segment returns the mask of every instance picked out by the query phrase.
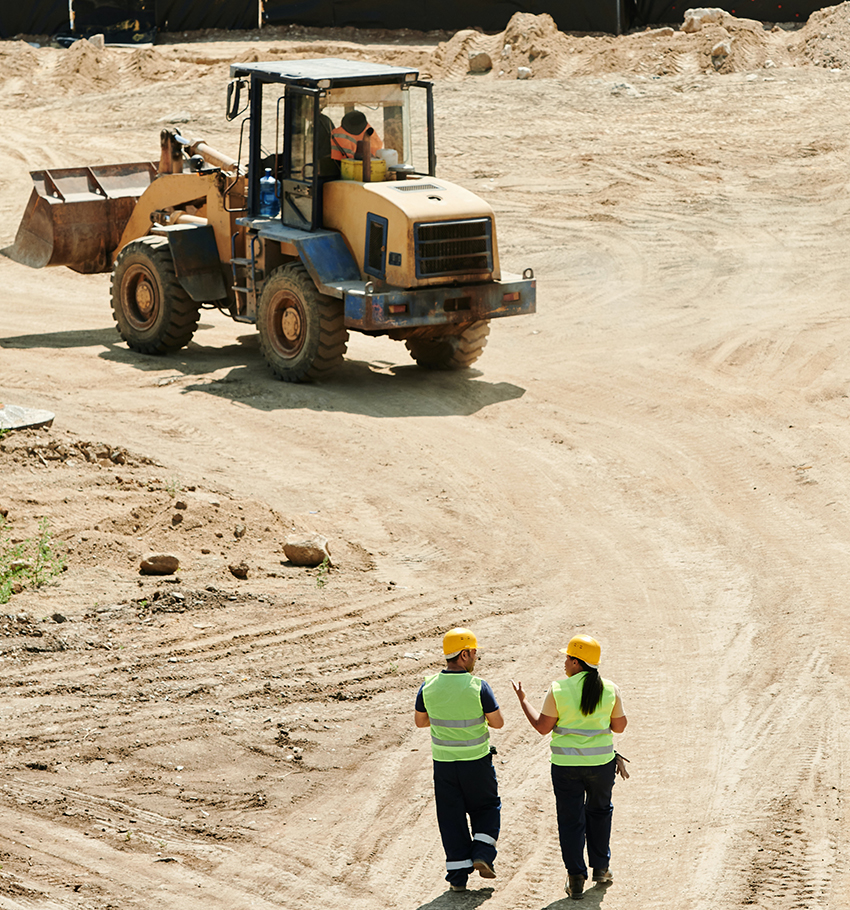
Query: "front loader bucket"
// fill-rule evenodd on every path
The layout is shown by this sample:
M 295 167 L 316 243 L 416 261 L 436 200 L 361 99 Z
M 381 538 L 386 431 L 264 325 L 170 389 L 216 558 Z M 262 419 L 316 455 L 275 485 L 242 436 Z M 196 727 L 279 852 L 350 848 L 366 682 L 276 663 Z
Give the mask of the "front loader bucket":
M 0 251 L 11 259 L 34 268 L 63 265 L 82 273 L 111 272 L 113 255 L 138 199 L 157 175 L 157 167 L 148 161 L 127 164 L 31 171 L 34 188 L 19 227 L 14 244 Z

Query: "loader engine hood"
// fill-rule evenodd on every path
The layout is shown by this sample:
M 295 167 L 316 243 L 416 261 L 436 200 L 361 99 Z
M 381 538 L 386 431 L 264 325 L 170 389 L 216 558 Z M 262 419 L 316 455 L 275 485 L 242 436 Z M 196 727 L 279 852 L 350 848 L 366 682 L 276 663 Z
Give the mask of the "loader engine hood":
M 451 182 L 432 177 L 421 177 L 407 180 L 375 183 L 341 180 L 329 182 L 324 186 L 323 207 L 325 227 L 340 231 L 347 242 L 364 277 L 379 280 L 392 287 L 407 288 L 451 284 L 476 283 L 500 278 L 493 212 L 489 205 L 473 193 Z

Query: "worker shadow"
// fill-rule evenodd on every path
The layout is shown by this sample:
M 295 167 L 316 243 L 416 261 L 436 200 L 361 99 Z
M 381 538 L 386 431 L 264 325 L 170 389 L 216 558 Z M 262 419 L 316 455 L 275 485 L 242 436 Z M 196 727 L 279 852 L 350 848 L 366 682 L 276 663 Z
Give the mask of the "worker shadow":
M 491 886 L 478 889 L 472 889 L 462 892 L 453 892 L 448 890 L 427 903 L 419 906 L 416 910 L 470 910 L 480 905 L 493 896 L 494 890 Z
M 612 883 L 597 883 L 585 889 L 582 895 L 583 904 L 581 906 L 583 910 L 588 910 L 600 907 L 608 889 Z M 566 893 L 563 897 L 545 906 L 542 910 L 574 910 L 576 904 Z
M 0 347 L 20 349 L 27 349 L 46 348 L 57 349 L 91 347 L 99 346 L 106 347 L 114 346 L 120 342 L 120 338 L 114 325 L 108 328 L 51 332 L 0 338 Z

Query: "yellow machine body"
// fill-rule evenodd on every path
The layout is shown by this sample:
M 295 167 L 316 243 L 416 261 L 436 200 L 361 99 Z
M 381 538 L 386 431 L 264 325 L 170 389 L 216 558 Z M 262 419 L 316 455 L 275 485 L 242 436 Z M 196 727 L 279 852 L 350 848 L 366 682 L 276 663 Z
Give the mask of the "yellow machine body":
M 326 227 L 339 231 L 345 239 L 364 278 L 368 278 L 365 261 L 367 245 L 367 217 L 369 213 L 387 220 L 386 249 L 387 253 L 386 284 L 401 288 L 423 287 L 444 284 L 446 280 L 443 276 L 430 277 L 416 276 L 416 225 L 476 219 L 489 219 L 492 238 L 492 268 L 452 275 L 454 282 L 483 281 L 500 278 L 498 253 L 493 226 L 494 216 L 492 208 L 475 194 L 451 182 L 431 177 L 422 177 L 414 179 L 368 183 L 340 180 L 326 183 L 323 196 L 323 218 Z

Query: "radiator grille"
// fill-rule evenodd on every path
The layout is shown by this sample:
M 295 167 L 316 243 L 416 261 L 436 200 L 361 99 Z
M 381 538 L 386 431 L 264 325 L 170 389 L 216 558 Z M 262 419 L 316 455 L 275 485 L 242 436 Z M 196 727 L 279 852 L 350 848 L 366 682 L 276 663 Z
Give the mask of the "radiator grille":
M 401 192 L 438 191 L 443 189 L 443 187 L 428 183 L 410 183 L 408 184 L 400 184 L 393 187 L 396 191 Z
M 487 218 L 467 220 L 416 224 L 416 261 L 417 277 L 451 276 L 457 274 L 492 271 L 492 239 L 491 220 Z

